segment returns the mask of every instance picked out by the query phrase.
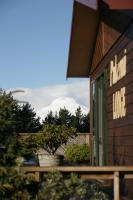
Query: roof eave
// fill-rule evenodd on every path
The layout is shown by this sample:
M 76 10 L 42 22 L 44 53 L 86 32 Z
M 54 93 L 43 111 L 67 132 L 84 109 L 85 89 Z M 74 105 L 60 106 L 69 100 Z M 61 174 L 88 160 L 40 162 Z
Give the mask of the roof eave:
M 76 1 L 74 1 L 73 9 L 73 13 L 71 31 L 70 44 L 69 51 L 68 64 L 67 73 L 67 77 L 88 77 L 92 61 L 93 52 L 95 45 L 97 31 L 98 27 L 99 15 L 98 10 L 95 10 L 91 8 Z

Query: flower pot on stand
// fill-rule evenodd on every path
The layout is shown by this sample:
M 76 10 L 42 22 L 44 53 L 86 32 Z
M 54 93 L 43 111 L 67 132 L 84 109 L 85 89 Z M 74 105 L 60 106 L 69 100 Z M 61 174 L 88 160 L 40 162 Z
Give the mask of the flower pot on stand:
M 61 164 L 62 158 L 60 155 L 51 155 L 41 154 L 42 153 L 38 154 L 39 161 L 39 165 L 42 166 L 59 166 Z
M 38 150 L 38 154 L 39 162 L 40 166 L 56 166 L 60 164 L 62 160 L 62 156 L 56 154 L 57 150 L 61 145 L 66 144 L 69 138 L 71 137 L 75 137 L 76 133 L 76 129 L 70 127 L 70 128 L 64 125 L 45 124 L 40 132 L 34 136 L 32 138 L 34 142 L 37 146 Z

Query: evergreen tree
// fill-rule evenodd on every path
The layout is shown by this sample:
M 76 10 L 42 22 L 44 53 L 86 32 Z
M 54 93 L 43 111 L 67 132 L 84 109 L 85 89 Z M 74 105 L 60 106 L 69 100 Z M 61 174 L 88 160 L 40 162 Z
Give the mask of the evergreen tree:
M 14 113 L 15 109 L 15 108 L 17 105 L 16 101 L 12 98 L 11 94 L 8 94 L 4 91 L 0 90 L 0 144 L 3 145 L 10 140 L 10 139 L 14 133 L 15 131 L 15 122 L 14 118 L 15 112 Z
M 64 107 L 63 109 L 60 109 L 57 122 L 58 122 L 59 125 L 63 125 L 70 126 L 72 122 L 72 116 L 68 110 Z
M 80 105 L 75 112 L 75 115 L 72 116 L 72 126 L 77 129 L 77 132 L 82 133 L 89 132 L 90 127 L 89 123 L 90 124 L 89 118 L 89 114 L 85 115 L 82 114 L 82 111 Z
M 57 118 L 57 112 L 54 116 L 52 111 L 50 111 L 47 115 L 44 121 L 43 120 L 44 125 L 45 123 L 48 124 L 57 124 L 57 120 L 58 116 Z
M 16 106 L 15 113 L 16 128 L 16 132 L 19 133 L 31 133 L 38 132 L 40 129 L 41 128 L 40 119 L 39 117 L 36 117 L 36 113 L 35 113 L 33 108 L 30 107 L 32 106 L 28 103 L 21 106 Z
M 74 126 L 77 130 L 77 132 L 82 132 L 83 116 L 82 111 L 81 112 L 81 107 L 79 106 L 75 112 L 75 115 L 73 117 L 73 122 L 72 120 L 73 128 Z
M 88 112 L 88 114 L 83 116 L 83 121 L 82 128 L 82 132 L 86 133 L 90 132 L 90 115 Z
M 43 122 L 43 124 L 48 124 L 63 125 L 67 125 L 65 126 L 76 128 L 77 132 L 82 132 L 80 133 L 89 132 L 90 127 L 89 123 L 90 125 L 89 118 L 89 114 L 85 115 L 83 115 L 80 105 L 75 112 L 75 115 L 70 114 L 70 113 L 64 106 L 63 110 L 62 107 L 57 115 L 57 113 L 54 115 L 52 111 L 50 111 Z

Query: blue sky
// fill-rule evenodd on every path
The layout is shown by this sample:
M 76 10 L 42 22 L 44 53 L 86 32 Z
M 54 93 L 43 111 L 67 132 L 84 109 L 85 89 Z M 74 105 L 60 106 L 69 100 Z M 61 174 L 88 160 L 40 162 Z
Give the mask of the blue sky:
M 78 103 L 88 107 L 89 105 L 88 99 L 89 91 L 88 80 L 84 79 L 70 79 L 66 80 L 66 76 L 68 56 L 71 27 L 73 0 L 0 0 L 0 88 L 10 91 L 16 89 L 22 89 L 26 92 L 14 94 L 15 99 L 27 101 L 34 107 L 36 112 L 48 106 L 56 99 L 62 97 L 69 97 L 75 99 Z
M 0 0 L 0 67 L 1 71 L 0 76 L 1 87 L 5 89 L 15 87 L 29 87 L 34 88 L 41 87 L 45 85 L 51 85 L 58 84 L 66 82 L 66 74 L 69 44 L 73 1 L 71 0 Z

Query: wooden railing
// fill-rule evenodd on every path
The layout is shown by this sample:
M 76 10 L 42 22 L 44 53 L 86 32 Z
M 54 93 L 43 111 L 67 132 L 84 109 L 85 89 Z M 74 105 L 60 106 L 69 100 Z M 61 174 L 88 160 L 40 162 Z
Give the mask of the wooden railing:
M 69 173 L 73 172 L 79 174 L 82 179 L 93 179 L 97 180 L 102 179 L 109 180 L 107 179 L 112 179 L 114 184 L 114 200 L 119 200 L 120 198 L 120 180 L 121 178 L 128 179 L 133 179 L 133 166 L 101 166 L 103 167 L 97 166 L 93 167 L 89 166 L 60 166 L 58 167 L 21 167 L 21 170 L 25 173 L 35 173 L 36 179 L 38 182 L 40 179 L 40 173 L 45 173 L 56 170 L 60 171 L 62 173 Z

